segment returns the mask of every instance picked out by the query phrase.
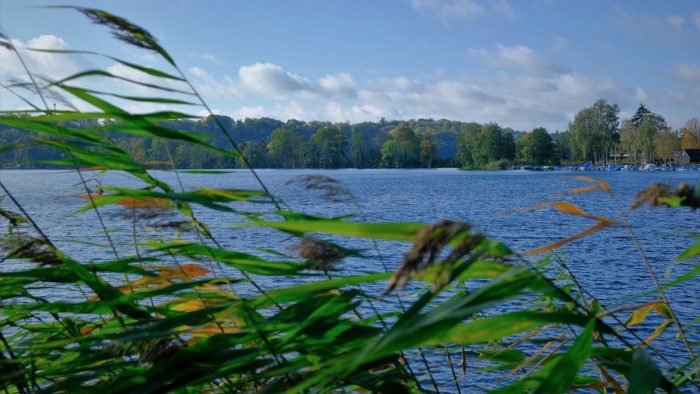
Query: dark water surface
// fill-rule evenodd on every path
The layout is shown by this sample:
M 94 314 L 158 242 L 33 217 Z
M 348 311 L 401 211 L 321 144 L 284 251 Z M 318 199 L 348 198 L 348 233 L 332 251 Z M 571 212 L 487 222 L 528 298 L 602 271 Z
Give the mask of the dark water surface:
M 327 216 L 354 214 L 358 220 L 431 222 L 445 218 L 470 222 L 478 230 L 504 242 L 519 253 L 580 232 L 594 224 L 591 220 L 561 213 L 550 208 L 532 211 L 520 210 L 546 201 L 570 201 L 593 215 L 619 219 L 621 211 L 627 215 L 644 252 L 662 281 L 667 281 L 693 268 L 695 263 L 673 264 L 674 258 L 694 241 L 689 232 L 700 232 L 700 213 L 684 209 L 653 209 L 645 207 L 631 213 L 628 209 L 636 193 L 654 182 L 697 184 L 697 174 L 678 172 L 602 172 L 590 173 L 505 171 L 501 172 L 468 172 L 450 169 L 427 170 L 260 170 L 259 174 L 272 192 L 296 211 Z M 106 239 L 93 212 L 69 215 L 87 201 L 75 197 L 82 193 L 78 176 L 72 172 L 37 170 L 0 171 L 0 179 L 51 238 L 72 256 L 83 261 L 112 258 L 111 249 L 87 244 L 105 244 Z M 654 296 L 638 297 L 644 292 L 653 290 L 653 283 L 626 228 L 618 226 L 608 228 L 563 247 L 559 252 L 584 287 L 594 294 L 609 308 L 651 300 Z M 291 241 L 280 235 L 257 229 L 242 229 L 235 226 L 240 220 L 232 216 L 208 210 L 198 210 L 198 218 L 210 226 L 216 236 L 225 246 L 246 251 L 256 251 L 255 247 L 275 247 L 283 250 Z M 340 181 L 356 196 L 356 203 L 331 203 L 317 193 L 286 182 L 303 174 L 324 174 Z M 225 175 L 181 174 L 184 187 L 257 188 L 253 177 L 246 171 L 236 170 Z M 119 208 L 102 209 L 105 222 L 122 255 L 133 253 L 131 219 L 119 213 Z M 681 319 L 688 324 L 698 313 L 699 280 L 692 280 L 668 293 Z M 558 192 L 592 184 L 571 179 L 579 175 L 591 175 L 610 183 L 615 199 L 602 192 L 556 196 Z M 392 269 L 398 265 L 408 246 L 404 244 L 385 242 L 378 244 L 386 263 Z M 382 270 L 377 260 L 350 260 L 342 263 L 339 274 Z M 681 345 L 670 332 L 656 340 L 657 346 L 672 349 L 671 353 L 676 360 L 685 357 Z M 478 373 L 473 371 L 461 384 L 468 390 L 479 391 L 492 387 L 488 379 L 477 379 Z M 441 382 L 449 383 L 450 379 L 444 356 L 431 355 L 431 363 Z M 138 185 L 124 175 L 110 174 L 99 178 L 106 185 Z M 157 176 L 173 185 L 177 184 L 174 173 L 156 171 Z M 345 245 L 372 249 L 368 241 L 344 240 Z M 261 283 L 270 288 L 286 284 L 276 278 L 274 282 L 261 278 Z M 640 329 L 651 332 L 658 321 L 653 318 Z M 0 202 L 0 206 L 17 211 L 6 197 Z M 139 225 L 139 238 L 150 234 Z M 690 337 L 700 339 L 690 326 Z M 272 209 L 268 207 L 246 207 L 246 209 Z

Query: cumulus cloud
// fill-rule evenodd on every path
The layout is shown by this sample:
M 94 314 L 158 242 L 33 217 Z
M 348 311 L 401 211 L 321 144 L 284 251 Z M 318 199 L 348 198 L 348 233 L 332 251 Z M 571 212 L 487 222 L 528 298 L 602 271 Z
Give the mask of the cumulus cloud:
M 549 77 L 519 76 L 502 73 L 496 76 L 488 75 L 476 76 L 463 80 L 441 80 L 433 82 L 413 82 L 407 84 L 408 79 L 400 78 L 385 80 L 378 86 L 361 90 L 359 96 L 364 105 L 376 107 L 380 113 L 389 118 L 405 118 L 425 117 L 470 120 L 481 122 L 496 122 L 513 127 L 528 128 L 537 122 L 553 129 L 565 127 L 569 119 L 566 114 L 576 111 L 600 97 L 609 97 L 620 90 L 615 83 L 609 80 L 589 77 L 576 73 L 561 74 Z
M 357 84 L 349 73 L 340 73 L 323 76 L 317 81 L 292 73 L 277 65 L 270 63 L 256 63 L 251 65 L 240 67 L 238 74 L 241 86 L 250 92 L 269 98 L 277 100 L 284 100 L 292 98 L 303 98 L 307 99 L 318 98 L 355 98 L 357 94 Z
M 479 56 L 488 63 L 496 66 L 521 70 L 533 75 L 564 74 L 570 72 L 569 68 L 550 60 L 539 54 L 532 49 L 523 45 L 509 46 L 498 44 L 496 51 L 489 51 L 482 49 L 468 51 Z
M 174 89 L 185 90 L 189 90 L 185 83 L 169 79 L 158 78 L 154 76 L 119 63 L 115 63 L 106 68 L 106 71 L 116 76 L 141 83 L 159 86 L 163 86 Z M 153 93 L 153 89 L 147 86 L 135 84 L 127 81 L 121 81 L 122 88 L 126 88 L 131 91 L 135 91 L 142 94 L 149 93 Z
M 314 90 L 309 81 L 295 74 L 290 73 L 279 66 L 269 63 L 256 63 L 252 65 L 239 67 L 239 77 L 242 84 L 249 90 L 262 95 L 278 98 L 284 98 L 288 95 L 293 93 L 308 92 L 313 92 Z
M 401 118 L 400 115 L 377 106 L 368 104 L 344 106 L 331 100 L 326 106 L 325 109 L 324 118 L 333 122 L 348 122 L 355 123 L 367 121 L 375 121 L 383 117 L 386 118 Z
M 260 106 L 250 107 L 245 107 L 247 106 L 242 107 L 235 111 L 233 115 L 235 118 L 239 118 L 243 119 L 248 118 L 258 118 L 268 115 L 265 109 L 261 104 Z
M 674 66 L 674 75 L 678 78 L 683 81 L 692 82 L 696 82 L 700 81 L 700 65 L 684 63 Z
M 22 56 L 29 70 L 36 76 L 40 77 L 36 79 L 39 84 L 43 84 L 41 77 L 53 81 L 62 79 L 76 73 L 85 67 L 80 57 L 63 54 L 31 51 L 24 48 L 43 49 L 53 49 L 64 50 L 72 47 L 62 38 L 49 34 L 38 36 L 26 41 L 11 39 L 12 44 Z M 16 53 L 0 45 L 0 81 L 9 85 L 15 83 L 29 83 L 30 80 Z M 83 110 L 91 110 L 92 108 L 68 95 L 64 95 L 56 89 L 43 93 L 50 105 L 54 103 L 61 107 L 71 107 Z M 2 89 L 0 93 L 0 103 L 4 106 L 0 109 L 25 109 L 29 107 L 25 102 Z M 14 91 L 37 105 L 41 106 L 33 88 L 26 90 L 16 87 Z M 79 85 L 77 80 L 72 84 Z
M 53 80 L 57 80 L 68 76 L 81 70 L 81 61 L 76 57 L 63 54 L 29 51 L 21 48 L 64 50 L 71 48 L 69 44 L 61 38 L 50 34 L 35 37 L 25 42 L 15 39 L 11 40 L 13 45 L 19 50 L 29 69 L 36 74 Z M 14 79 L 12 78 L 26 79 L 24 70 L 15 53 L 5 48 L 0 46 L 0 70 L 3 80 Z
M 323 77 L 319 80 L 319 84 L 326 94 L 332 96 L 343 96 L 353 98 L 357 96 L 356 84 L 350 74 L 346 73 L 338 73 L 340 74 L 330 75 Z
M 235 98 L 241 98 L 243 94 L 242 93 L 238 82 L 226 74 L 223 78 L 217 79 L 204 69 L 199 67 L 192 67 L 188 69 L 188 73 L 194 77 L 192 82 L 197 90 L 204 95 L 208 97 Z
M 432 80 L 410 78 L 406 76 L 380 77 L 358 83 L 349 73 L 329 74 L 317 80 L 292 73 L 272 63 L 258 63 L 240 68 L 238 80 L 233 81 L 241 86 L 242 99 L 254 97 L 270 100 L 269 105 L 244 106 L 232 114 L 238 118 L 268 116 L 283 119 L 346 121 L 355 122 L 377 120 L 381 118 L 402 119 L 425 117 L 500 123 L 507 126 L 526 129 L 538 124 L 553 129 L 564 129 L 572 114 L 601 97 L 622 104 L 638 102 L 648 95 L 642 88 L 625 88 L 608 79 L 580 74 L 572 71 L 541 56 L 531 49 L 523 46 L 508 47 L 500 45 L 495 52 L 478 51 L 487 63 L 499 68 L 500 72 Z M 205 71 L 197 68 L 188 70 L 193 77 L 205 80 L 212 77 Z
M 196 113 L 196 117 L 197 116 L 205 118 L 209 116 L 210 116 L 210 112 L 204 108 Z M 220 110 L 222 109 L 215 108 L 211 110 L 212 113 L 216 115 L 225 115 L 224 111 Z
M 301 104 L 296 101 L 291 101 L 284 106 L 276 108 L 276 112 L 280 114 L 279 118 L 282 119 L 313 120 L 322 119 L 322 116 L 315 112 L 309 110 Z

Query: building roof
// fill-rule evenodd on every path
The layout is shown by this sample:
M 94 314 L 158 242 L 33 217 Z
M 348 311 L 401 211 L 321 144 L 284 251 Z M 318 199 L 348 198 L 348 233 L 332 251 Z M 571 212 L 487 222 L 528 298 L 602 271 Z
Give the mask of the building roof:
M 687 154 L 689 157 L 691 162 L 700 162 L 700 149 L 684 149 Z

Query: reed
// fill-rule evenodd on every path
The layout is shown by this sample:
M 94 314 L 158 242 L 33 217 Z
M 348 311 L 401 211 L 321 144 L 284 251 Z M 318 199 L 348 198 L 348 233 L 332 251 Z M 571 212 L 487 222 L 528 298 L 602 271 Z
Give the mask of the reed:
M 6 392 L 318 392 L 369 391 L 384 392 L 459 391 L 472 386 L 470 379 L 479 373 L 498 373 L 493 392 L 561 392 L 583 388 L 607 392 L 699 389 L 694 343 L 689 341 L 663 290 L 696 278 L 698 268 L 668 284 L 657 283 L 661 300 L 608 309 L 576 280 L 575 272 L 550 254 L 561 246 L 616 224 L 616 220 L 591 214 L 568 202 L 554 202 L 525 209 L 552 209 L 591 220 L 594 224 L 581 232 L 520 254 L 486 235 L 473 233 L 469 224 L 445 220 L 434 223 L 384 223 L 302 215 L 272 195 L 257 175 L 258 189 L 194 188 L 184 184 L 173 166 L 179 185 L 169 185 L 155 170 L 174 163 L 139 161 L 110 138 L 122 133 L 167 141 L 180 141 L 248 163 L 225 126 L 217 122 L 218 131 L 230 142 L 231 150 L 219 149 L 197 134 L 167 127 L 167 120 L 195 117 L 188 113 L 172 110 L 141 114 L 125 110 L 125 103 L 181 105 L 212 112 L 173 58 L 147 30 L 107 11 L 78 7 L 66 7 L 111 30 L 116 39 L 158 55 L 169 68 L 159 69 L 95 52 L 16 47 L 5 33 L 0 34 L 0 45 L 21 58 L 21 51 L 51 52 L 63 56 L 89 56 L 111 60 L 149 77 L 149 82 L 121 77 L 100 69 L 88 69 L 58 80 L 42 79 L 27 68 L 26 80 L 2 85 L 29 105 L 28 111 L 1 112 L 0 122 L 32 134 L 34 144 L 50 147 L 65 155 L 49 164 L 70 168 L 80 177 L 79 192 L 87 202 L 76 214 L 94 214 L 114 257 L 98 261 L 66 254 L 51 240 L 9 188 L 0 182 L 3 191 L 15 208 L 0 212 L 8 227 L 0 242 L 1 262 L 21 260 L 20 269 L 0 269 L 0 387 Z M 298 243 L 290 250 L 277 250 L 278 245 L 259 245 L 267 253 L 253 254 L 223 246 L 214 231 L 194 213 L 211 210 L 237 224 L 294 238 Z M 696 188 L 656 186 L 642 193 L 635 203 L 697 208 L 698 194 Z M 330 202 L 355 202 L 348 190 L 331 178 L 311 175 L 291 182 L 320 193 Z M 376 242 L 386 240 L 405 243 L 406 256 L 397 272 L 388 272 Z M 664 350 L 675 342 L 657 345 L 653 340 L 674 327 L 688 350 L 687 361 L 675 366 Z M 147 88 L 153 95 L 133 96 L 87 88 L 94 77 Z M 123 245 L 111 239 L 105 212 L 117 213 L 130 223 L 131 241 Z M 333 270 L 348 257 L 363 259 L 376 271 L 348 276 Z M 95 110 L 51 109 L 45 102 L 48 97 L 67 96 L 90 106 Z M 69 301 L 37 296 L 37 289 L 55 288 L 77 291 L 85 297 Z M 634 329 L 652 312 L 665 318 L 651 336 L 643 338 Z M 579 180 L 592 184 L 563 193 L 612 192 L 604 181 L 580 176 Z M 377 251 L 355 251 L 338 245 L 344 237 L 369 240 Z M 111 186 L 104 173 L 125 173 L 137 187 Z M 388 295 L 410 285 L 416 296 L 393 303 Z M 556 278 L 544 269 L 557 263 L 566 269 L 566 277 Z M 261 277 L 277 278 L 275 282 L 298 284 L 267 288 L 259 283 Z M 700 242 L 679 255 L 685 261 L 700 254 Z M 160 230 L 158 238 L 139 234 L 139 225 Z M 428 362 L 428 358 L 442 360 L 443 366 Z M 441 380 L 435 375 L 448 372 L 450 378 Z M 382 283 L 384 293 L 371 290 Z M 23 148 L 9 145 L 0 151 Z M 76 127 L 82 121 L 91 127 Z

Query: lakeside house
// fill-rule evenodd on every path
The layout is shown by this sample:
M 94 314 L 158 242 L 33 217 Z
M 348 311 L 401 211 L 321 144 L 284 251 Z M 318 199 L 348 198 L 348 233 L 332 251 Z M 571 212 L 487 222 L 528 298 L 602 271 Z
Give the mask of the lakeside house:
M 674 154 L 673 159 L 674 164 L 700 164 L 700 149 L 682 149 Z

